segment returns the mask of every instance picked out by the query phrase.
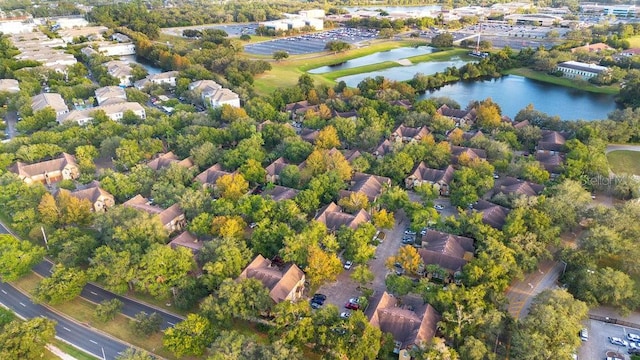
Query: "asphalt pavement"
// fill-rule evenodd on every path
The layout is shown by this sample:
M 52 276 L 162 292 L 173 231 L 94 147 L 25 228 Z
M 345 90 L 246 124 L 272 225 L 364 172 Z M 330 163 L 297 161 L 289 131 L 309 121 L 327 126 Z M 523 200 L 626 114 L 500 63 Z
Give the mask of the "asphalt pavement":
M 164 320 L 162 326 L 163 330 L 174 325 L 184 319 L 177 315 L 169 313 L 161 309 L 135 301 L 127 297 L 120 296 L 103 289 L 93 283 L 88 283 L 82 291 L 80 296 L 87 300 L 95 303 L 99 303 L 105 300 L 110 300 L 116 298 L 120 300 L 123 304 L 121 312 L 125 315 L 133 318 L 138 313 L 143 311 L 149 314 L 155 312 L 161 316 Z M 41 276 L 46 277 L 50 275 L 53 264 L 47 260 L 45 260 L 33 267 L 33 271 Z
M 0 303 L 12 310 L 23 318 L 27 318 L 44 317 L 56 321 L 56 337 L 101 359 L 114 359 L 122 352 L 129 348 L 126 344 L 102 334 L 87 326 L 76 322 L 61 315 L 42 305 L 34 304 L 29 297 L 22 293 L 12 286 L 6 283 L 0 282 Z

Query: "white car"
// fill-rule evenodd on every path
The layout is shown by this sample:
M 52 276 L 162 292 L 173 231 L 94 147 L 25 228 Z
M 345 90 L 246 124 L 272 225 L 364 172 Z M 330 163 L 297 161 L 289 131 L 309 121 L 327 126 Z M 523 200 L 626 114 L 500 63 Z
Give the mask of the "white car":
M 621 346 L 628 346 L 628 342 L 627 341 L 617 337 L 608 337 L 608 341 L 609 340 L 611 344 Z
M 437 210 L 443 210 L 444 208 L 444 206 L 439 204 L 435 204 L 437 205 L 434 205 L 434 208 Z
M 340 314 L 340 317 L 343 319 L 347 319 L 351 316 L 351 312 L 349 311 L 345 311 Z
M 627 336 L 627 338 L 629 341 L 636 342 L 640 341 L 640 335 L 633 333 L 628 333 Z
M 353 264 L 351 261 L 346 261 L 344 265 L 344 269 L 349 270 L 350 270 Z

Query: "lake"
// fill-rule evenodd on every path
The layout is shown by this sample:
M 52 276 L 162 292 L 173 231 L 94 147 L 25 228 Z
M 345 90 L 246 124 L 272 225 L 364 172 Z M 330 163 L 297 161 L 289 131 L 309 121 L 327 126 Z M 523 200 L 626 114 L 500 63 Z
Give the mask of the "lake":
M 375 71 L 365 73 L 346 76 L 336 79 L 336 82 L 343 81 L 350 87 L 355 87 L 363 80 L 368 77 L 374 78 L 378 76 L 382 76 L 394 81 L 404 81 L 412 79 L 416 73 L 421 73 L 427 75 L 431 75 L 443 71 L 448 67 L 455 67 L 459 68 L 465 65 L 468 62 L 457 57 L 454 57 L 446 61 L 436 61 L 424 62 L 408 66 L 401 66 Z
M 126 56 L 120 56 L 120 60 L 127 63 L 134 63 L 139 65 L 145 68 L 149 74 L 157 74 L 162 72 L 162 69 L 154 66 L 148 62 L 144 61 L 140 61 L 136 59 L 136 55 L 128 55 Z
M 427 46 L 421 46 L 417 47 L 404 47 L 376 53 L 352 59 L 339 64 L 319 67 L 308 71 L 308 73 L 315 74 L 320 74 L 334 71 L 347 69 L 366 65 L 379 63 L 387 61 L 395 61 L 409 57 L 433 53 L 434 48 Z
M 563 120 L 598 120 L 607 118 L 607 114 L 618 108 L 612 95 L 598 94 L 537 81 L 514 75 L 508 75 L 497 79 L 469 82 L 458 82 L 424 94 L 419 98 L 440 97 L 448 97 L 456 101 L 464 108 L 470 102 L 476 100 L 483 100 L 489 97 L 500 106 L 504 115 L 514 118 L 517 113 L 531 103 L 535 109 L 552 116 L 558 116 Z

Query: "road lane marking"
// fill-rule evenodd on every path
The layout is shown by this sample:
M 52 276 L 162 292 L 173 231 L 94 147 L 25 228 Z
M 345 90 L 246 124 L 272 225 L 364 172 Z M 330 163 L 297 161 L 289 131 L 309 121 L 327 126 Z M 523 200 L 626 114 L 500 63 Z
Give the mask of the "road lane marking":
M 68 328 L 63 326 L 63 329 L 69 332 L 70 332 L 72 331 Z
M 8 293 L 4 290 L 0 290 L 2 291 L 2 293 L 6 295 Z
M 26 305 L 24 303 L 20 302 L 19 303 L 20 305 L 24 307 L 26 307 Z
M 98 294 L 92 291 L 90 291 L 90 293 L 97 296 Z
M 97 346 L 98 343 L 97 342 L 93 340 L 89 340 L 90 342 L 96 344 Z
M 167 321 L 168 324 L 172 326 L 175 326 L 175 324 L 171 322 Z

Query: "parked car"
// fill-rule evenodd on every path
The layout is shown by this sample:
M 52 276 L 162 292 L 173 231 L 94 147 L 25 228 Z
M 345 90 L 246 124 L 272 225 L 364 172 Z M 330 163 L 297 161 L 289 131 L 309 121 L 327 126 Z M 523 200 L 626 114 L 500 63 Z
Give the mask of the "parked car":
M 410 244 L 414 243 L 415 239 L 416 238 L 410 237 L 404 237 L 402 241 L 403 244 Z
M 623 346 L 627 347 L 628 346 L 628 342 L 627 341 L 617 337 L 608 337 L 609 342 L 614 345 Z
M 351 303 L 358 304 L 360 303 L 360 299 L 358 298 L 350 298 L 349 301 Z
M 323 306 L 322 305 L 322 304 L 315 302 L 312 300 L 310 304 L 311 308 L 314 309 L 318 309 Z
M 444 206 L 439 204 L 435 204 L 437 205 L 434 205 L 434 208 L 437 210 L 443 210 L 444 208 Z
M 405 229 L 404 234 L 407 235 L 416 235 L 416 232 L 410 229 L 410 228 L 406 228 L 408 229 Z
M 582 341 L 587 341 L 588 339 L 588 330 L 586 328 L 582 328 L 579 334 L 579 335 Z
M 634 355 L 640 355 L 640 348 L 630 348 L 629 350 L 628 348 L 628 353 Z
M 344 265 L 344 269 L 349 270 L 350 270 L 353 264 L 351 261 L 346 261 Z
M 640 335 L 633 333 L 628 333 L 627 335 L 627 339 L 630 341 L 636 342 L 640 341 Z
M 326 295 L 318 293 L 316 295 L 315 293 L 312 299 L 312 303 L 313 302 L 317 303 L 321 305 L 326 301 Z
M 340 314 L 340 317 L 343 319 L 348 319 L 351 315 L 352 314 L 351 311 L 345 311 Z
M 360 309 L 360 305 L 356 303 L 348 302 L 345 304 L 345 308 L 352 310 L 358 310 Z

